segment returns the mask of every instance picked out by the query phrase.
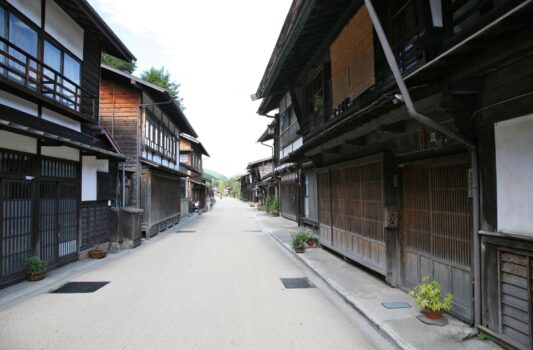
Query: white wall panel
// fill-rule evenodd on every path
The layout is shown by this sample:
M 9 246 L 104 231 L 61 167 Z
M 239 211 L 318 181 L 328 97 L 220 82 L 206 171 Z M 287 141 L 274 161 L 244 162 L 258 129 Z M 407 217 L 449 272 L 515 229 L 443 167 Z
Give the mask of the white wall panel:
M 78 122 L 74 120 L 55 112 L 43 107 L 42 112 L 42 118 L 68 128 L 81 132 L 81 124 Z
M 0 89 L 0 104 L 1 104 L 34 116 L 38 116 L 38 108 L 37 104 L 33 103 L 14 95 Z
M 35 154 L 37 153 L 37 139 L 2 130 L 0 130 L 0 148 L 3 148 L 23 152 Z
M 41 146 L 41 155 L 46 156 L 53 157 L 62 159 L 75 161 L 79 161 L 79 154 L 80 156 L 79 150 L 65 146 L 54 147 L 48 146 Z
M 41 26 L 41 0 L 9 0 L 7 1 L 21 12 L 39 27 Z
M 45 23 L 45 31 L 53 37 L 60 43 L 75 54 L 79 59 L 83 60 L 84 34 L 84 30 L 65 12 L 52 0 L 46 0 Z M 33 0 L 31 1 L 40 2 L 37 0 Z
M 97 200 L 97 172 L 109 172 L 109 164 L 108 160 L 104 159 L 98 159 L 94 156 L 82 156 L 82 201 L 90 201 Z
M 495 124 L 495 136 L 496 154 L 498 230 L 505 233 L 512 233 L 533 236 L 533 176 L 533 115 L 530 115 L 501 122 Z

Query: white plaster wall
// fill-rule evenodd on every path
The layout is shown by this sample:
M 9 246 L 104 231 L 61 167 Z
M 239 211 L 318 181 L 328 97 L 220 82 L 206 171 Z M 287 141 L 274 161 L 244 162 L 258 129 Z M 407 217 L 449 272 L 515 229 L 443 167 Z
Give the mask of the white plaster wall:
M 498 231 L 506 233 L 512 233 L 533 236 L 533 152 L 533 114 L 495 124 L 496 165 L 497 177 L 497 203 Z
M 0 90 L 0 104 L 16 109 L 23 112 L 34 116 L 38 116 L 38 108 L 37 104 L 33 103 L 14 95 L 7 92 L 3 90 Z
M 79 161 L 79 157 L 80 155 L 79 150 L 65 146 L 54 147 L 48 146 L 41 146 L 41 154 L 45 156 L 75 161 Z
M 84 30 L 65 12 L 52 0 L 46 0 L 45 23 L 45 31 L 76 55 L 79 59 L 83 60 L 84 34 Z M 31 0 L 39 3 L 41 2 L 37 0 Z
M 82 156 L 82 201 L 90 201 L 97 200 L 97 172 L 109 172 L 109 164 L 108 160 L 102 159 L 98 159 L 94 156 Z
M 8 0 L 8 2 L 16 8 L 26 16 L 33 22 L 41 28 L 41 0 Z
M 46 108 L 42 108 L 42 118 L 44 119 L 60 125 L 71 129 L 76 131 L 81 132 L 81 123 Z
M 37 139 L 2 130 L 0 130 L 0 148 L 8 149 L 23 152 L 35 154 L 37 153 Z

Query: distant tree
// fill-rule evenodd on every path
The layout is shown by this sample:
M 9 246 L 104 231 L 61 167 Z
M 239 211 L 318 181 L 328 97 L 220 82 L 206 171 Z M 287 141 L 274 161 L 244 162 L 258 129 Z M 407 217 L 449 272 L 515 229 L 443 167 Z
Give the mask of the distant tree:
M 225 181 L 223 180 L 218 180 L 217 183 L 217 190 L 221 196 L 224 192 L 225 185 Z
M 101 60 L 102 64 L 104 64 L 122 71 L 131 74 L 135 71 L 136 67 L 136 62 L 128 62 L 121 59 L 115 57 L 106 53 L 102 53 Z
M 141 76 L 142 79 L 157 85 L 166 89 L 182 111 L 186 110 L 183 104 L 183 98 L 179 95 L 180 93 L 179 89 L 180 85 L 171 79 L 170 73 L 163 67 L 159 69 L 153 67 L 148 70 L 144 71 Z

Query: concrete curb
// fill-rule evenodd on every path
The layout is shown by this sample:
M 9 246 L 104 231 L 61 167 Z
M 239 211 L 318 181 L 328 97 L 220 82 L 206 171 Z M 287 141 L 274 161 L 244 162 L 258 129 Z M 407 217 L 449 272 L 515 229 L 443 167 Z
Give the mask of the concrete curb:
M 324 282 L 328 287 L 345 301 L 350 306 L 367 320 L 369 321 L 371 325 L 377 329 L 379 333 L 386 337 L 394 345 L 403 350 L 414 350 L 415 348 L 405 342 L 394 332 L 388 327 L 382 323 L 375 320 L 355 303 L 345 294 L 340 289 L 336 287 L 334 282 L 324 276 L 311 264 L 299 254 L 295 253 L 287 244 L 282 241 L 272 232 L 267 230 L 268 234 L 280 245 L 300 261 Z

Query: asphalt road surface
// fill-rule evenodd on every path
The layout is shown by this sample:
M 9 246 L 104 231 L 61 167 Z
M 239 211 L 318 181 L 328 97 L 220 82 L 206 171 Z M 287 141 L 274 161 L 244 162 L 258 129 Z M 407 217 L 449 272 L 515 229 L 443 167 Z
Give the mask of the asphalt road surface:
M 370 349 L 388 347 L 385 343 L 380 344 L 347 315 L 318 288 L 302 289 L 285 289 L 279 278 L 305 277 L 308 272 L 277 245 L 269 235 L 260 231 L 255 215 L 255 211 L 240 201 L 226 198 L 218 201 L 214 210 L 179 228 L 183 231 L 166 233 L 116 260 L 76 277 L 74 281 L 105 281 L 110 283 L 92 294 L 62 294 L 42 293 L 0 312 L 0 349 L 270 349 Z

